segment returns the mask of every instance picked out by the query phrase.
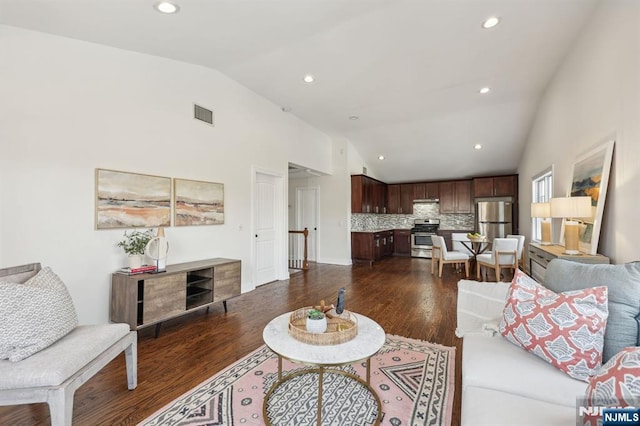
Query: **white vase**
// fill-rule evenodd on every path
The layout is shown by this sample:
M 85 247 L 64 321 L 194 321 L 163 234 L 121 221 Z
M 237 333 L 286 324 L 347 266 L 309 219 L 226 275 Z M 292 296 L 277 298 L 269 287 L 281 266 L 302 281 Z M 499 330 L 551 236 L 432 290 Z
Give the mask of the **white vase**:
M 306 330 L 311 333 L 317 334 L 324 333 L 327 328 L 327 321 L 325 316 L 321 319 L 314 319 L 306 318 Z
M 142 265 L 142 255 L 136 254 L 138 255 L 131 255 L 127 256 L 127 266 L 132 269 L 141 267 Z

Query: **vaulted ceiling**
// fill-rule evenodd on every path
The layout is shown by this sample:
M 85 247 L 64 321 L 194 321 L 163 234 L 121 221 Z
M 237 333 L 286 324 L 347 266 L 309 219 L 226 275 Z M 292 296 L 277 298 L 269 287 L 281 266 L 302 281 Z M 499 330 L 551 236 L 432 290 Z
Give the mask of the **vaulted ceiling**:
M 175 59 L 216 69 L 280 106 L 285 114 L 294 114 L 329 135 L 345 137 L 350 141 L 378 178 L 388 183 L 508 173 L 516 169 L 541 96 L 599 0 L 173 0 L 180 8 L 177 14 L 165 15 L 154 10 L 155 0 L 0 0 L 0 23 Z M 485 30 L 481 23 L 490 16 L 500 16 L 500 24 Z M 304 75 L 313 74 L 313 83 L 304 83 Z M 483 86 L 492 89 L 487 95 L 478 93 Z

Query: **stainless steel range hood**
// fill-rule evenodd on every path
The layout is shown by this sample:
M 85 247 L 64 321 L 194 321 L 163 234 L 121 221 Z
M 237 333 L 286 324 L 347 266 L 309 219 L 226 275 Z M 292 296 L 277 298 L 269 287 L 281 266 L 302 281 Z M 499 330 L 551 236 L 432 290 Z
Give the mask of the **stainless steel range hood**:
M 416 204 L 436 203 L 439 203 L 439 199 L 437 198 L 432 198 L 430 199 L 417 199 L 413 200 L 413 203 Z

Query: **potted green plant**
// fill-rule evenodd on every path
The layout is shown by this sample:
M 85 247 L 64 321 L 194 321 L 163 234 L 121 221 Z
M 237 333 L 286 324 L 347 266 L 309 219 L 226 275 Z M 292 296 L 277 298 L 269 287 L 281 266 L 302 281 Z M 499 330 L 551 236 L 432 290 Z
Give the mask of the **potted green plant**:
M 306 330 L 311 333 L 324 333 L 327 328 L 327 323 L 325 314 L 321 311 L 316 309 L 312 309 L 307 313 L 306 326 Z
M 117 243 L 117 246 L 122 248 L 128 257 L 128 267 L 132 268 L 141 267 L 143 256 L 148 242 L 153 238 L 153 231 L 150 229 L 145 231 L 140 231 L 136 230 L 129 233 L 125 231 L 123 239 Z

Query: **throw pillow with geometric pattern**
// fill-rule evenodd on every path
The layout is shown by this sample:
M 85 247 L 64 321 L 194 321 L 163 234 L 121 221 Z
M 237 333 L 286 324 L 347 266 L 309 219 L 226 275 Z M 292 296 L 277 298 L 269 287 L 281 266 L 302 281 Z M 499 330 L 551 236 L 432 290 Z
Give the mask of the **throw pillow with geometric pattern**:
M 586 405 L 594 407 L 638 407 L 640 403 L 640 347 L 628 347 L 615 355 L 607 362 L 599 370 L 590 380 L 586 392 Z M 583 426 L 594 426 L 601 423 L 601 416 L 585 416 Z
M 607 286 L 567 292 L 557 294 L 542 286 L 521 271 L 517 270 L 510 287 L 499 330 L 506 339 L 543 359 L 574 378 L 586 381 L 597 372 L 601 365 L 604 336 L 608 314 Z
M 24 284 L 0 282 L 0 358 L 15 362 L 28 357 L 49 346 L 73 330 L 78 324 L 77 315 L 71 298 L 63 282 L 49 267 L 44 267 L 39 273 Z

